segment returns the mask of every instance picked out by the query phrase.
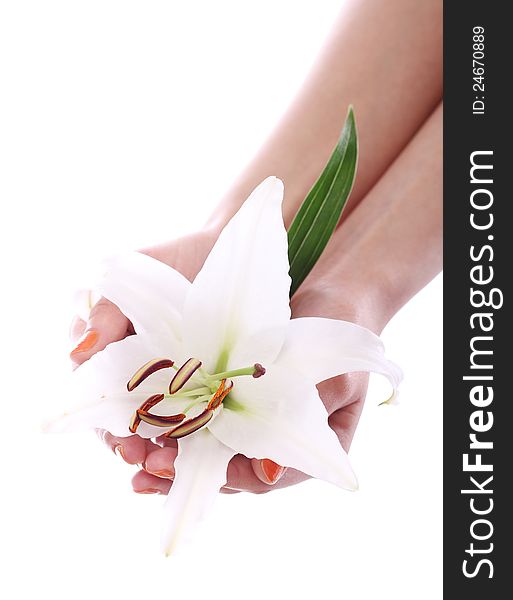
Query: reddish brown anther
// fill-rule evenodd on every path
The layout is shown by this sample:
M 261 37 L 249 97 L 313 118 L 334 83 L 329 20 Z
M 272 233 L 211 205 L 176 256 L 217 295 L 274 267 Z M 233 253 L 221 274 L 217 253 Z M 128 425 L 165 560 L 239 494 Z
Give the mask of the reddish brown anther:
M 189 358 L 178 370 L 172 380 L 169 387 L 169 393 L 173 394 L 180 390 L 187 382 L 197 369 L 201 368 L 202 362 L 197 359 L 193 358 Z
M 153 407 L 159 403 L 164 399 L 164 394 L 156 394 L 151 396 L 145 401 L 143 403 L 139 408 L 139 410 L 146 411 Z
M 222 379 L 220 385 L 214 395 L 209 402 L 207 406 L 207 410 L 214 410 L 218 408 L 226 397 L 229 394 L 233 387 L 233 383 L 231 380 L 226 386 L 226 379 Z
M 138 426 L 140 425 L 141 419 L 138 413 L 141 411 L 145 412 L 157 404 L 161 402 L 164 398 L 164 394 L 156 394 L 149 397 L 139 408 L 133 415 L 129 425 L 129 429 L 132 433 L 136 433 Z
M 165 368 L 169 368 L 173 366 L 174 362 L 168 359 L 157 358 L 149 361 L 139 368 L 129 381 L 127 384 L 127 390 L 130 392 L 143 382 L 144 380 L 157 371 Z
M 164 434 L 165 437 L 176 439 L 181 438 L 195 432 L 204 426 L 212 419 L 214 412 L 208 408 L 195 417 L 192 418 L 185 421 L 173 429 Z
M 167 416 L 157 415 L 148 412 L 140 409 L 138 409 L 137 414 L 141 420 L 151 425 L 162 427 L 167 427 L 170 425 L 180 423 L 186 418 L 186 415 L 182 413 Z
M 129 431 L 135 434 L 139 425 L 140 425 L 141 421 L 141 420 L 136 410 L 132 416 L 129 425 Z

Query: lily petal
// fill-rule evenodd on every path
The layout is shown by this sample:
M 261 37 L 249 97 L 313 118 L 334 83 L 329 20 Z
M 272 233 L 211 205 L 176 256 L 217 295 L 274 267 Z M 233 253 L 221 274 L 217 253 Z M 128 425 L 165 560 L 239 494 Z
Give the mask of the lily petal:
M 265 347 L 259 355 L 258 361 L 263 363 L 270 362 L 277 356 L 283 342 L 286 325 L 290 317 L 289 299 L 290 279 L 288 274 L 287 237 L 281 210 L 283 184 L 278 178 L 270 177 L 259 185 L 224 229 L 190 288 L 184 307 L 183 338 L 188 354 L 201 359 L 205 368 L 211 372 L 217 367 L 221 369 L 232 363 L 241 366 L 235 356 L 247 347 L 246 340 L 263 330 L 272 330 L 272 337 L 267 336 Z
M 128 382 L 139 368 L 150 360 L 156 357 L 169 358 L 166 354 L 170 343 L 168 339 L 160 340 L 155 336 L 132 335 L 120 341 L 109 344 L 105 349 L 97 353 L 75 370 L 71 376 L 73 384 L 76 388 L 76 392 L 72 398 L 73 403 L 77 401 L 77 395 L 87 397 L 92 402 L 97 402 L 98 398 L 114 393 L 126 391 Z M 169 368 L 154 373 L 137 387 L 137 392 L 157 393 L 165 390 L 172 376 Z
M 162 356 L 162 343 L 169 345 L 169 340 L 159 343 L 156 336 L 133 335 L 122 340 L 108 345 L 103 351 L 97 353 L 72 373 L 69 394 L 70 401 L 67 406 L 67 413 L 46 427 L 47 431 L 76 431 L 91 428 L 105 428 L 115 435 L 123 436 L 132 435 L 128 428 L 133 412 L 151 395 L 167 391 L 171 376 L 169 368 L 154 372 L 132 392 L 127 391 L 127 383 L 138 369 L 150 359 L 156 356 Z M 154 414 L 175 414 L 190 404 L 190 399 L 175 399 L 162 403 L 151 409 Z M 142 423 L 137 432 L 142 437 L 150 437 L 163 434 L 162 430 Z
M 181 329 L 181 315 L 190 282 L 176 270 L 157 260 L 138 252 L 133 252 L 116 256 L 106 261 L 104 277 L 97 287 L 100 293 L 119 307 L 122 312 L 132 323 L 137 333 L 146 332 L 164 332 L 168 329 L 176 339 L 180 339 Z
M 52 422 L 45 426 L 45 431 L 55 433 L 66 433 L 89 430 L 93 428 L 105 429 L 116 436 L 123 437 L 133 435 L 129 428 L 134 413 L 149 396 L 148 393 L 134 392 L 121 392 L 100 398 L 95 402 L 66 413 Z M 166 399 L 151 408 L 151 414 L 159 416 L 168 416 L 179 413 L 186 407 L 190 405 L 190 399 L 175 398 L 172 400 Z M 147 438 L 157 437 L 176 426 L 176 422 L 165 428 L 142 421 L 139 425 L 136 432 L 140 437 Z M 200 404 L 189 412 L 191 416 L 202 410 L 204 402 Z
M 129 429 L 129 424 L 132 414 L 148 396 L 137 392 L 130 394 L 122 393 L 98 399 L 96 402 L 68 412 L 48 424 L 45 428 L 45 432 L 58 433 L 70 433 L 90 430 L 94 428 L 107 430 L 115 436 L 124 437 L 132 435 Z M 153 435 L 160 435 L 161 431 Z M 141 437 L 152 437 L 149 435 Z
M 275 364 L 287 370 L 299 371 L 310 380 L 316 383 L 347 372 L 360 371 L 376 372 L 387 377 L 395 390 L 402 379 L 401 369 L 385 357 L 383 344 L 378 336 L 364 327 L 345 321 L 313 317 L 291 319 L 288 325 L 285 342 Z
M 166 555 L 171 554 L 181 542 L 186 540 L 193 527 L 201 520 L 208 511 L 217 497 L 219 490 L 226 482 L 227 465 L 236 452 L 219 441 L 206 428 L 178 441 L 178 455 L 174 462 L 175 470 L 175 477 L 164 507 L 165 519 L 162 535 L 162 547 Z
M 238 381 L 232 393 L 233 399 L 242 406 L 238 409 L 224 408 L 208 427 L 220 441 L 250 458 L 269 458 L 281 465 L 295 468 L 316 478 L 323 479 L 346 489 L 357 489 L 357 481 L 349 462 L 348 456 L 341 446 L 337 436 L 328 423 L 328 414 L 313 383 L 299 375 L 292 377 L 285 371 L 272 367 L 265 376 L 258 379 Z

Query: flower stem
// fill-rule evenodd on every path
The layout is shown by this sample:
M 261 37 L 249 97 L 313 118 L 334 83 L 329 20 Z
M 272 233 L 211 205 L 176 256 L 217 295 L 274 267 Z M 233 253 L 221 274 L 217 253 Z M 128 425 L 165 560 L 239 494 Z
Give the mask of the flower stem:
M 201 387 L 175 394 L 165 394 L 165 397 L 171 399 L 177 399 L 184 398 L 193 397 L 201 395 L 210 394 L 211 390 L 207 387 Z
M 197 404 L 201 402 L 205 402 L 210 399 L 210 396 L 205 395 L 197 398 L 194 400 L 181 411 L 182 413 L 187 414 L 187 412 Z

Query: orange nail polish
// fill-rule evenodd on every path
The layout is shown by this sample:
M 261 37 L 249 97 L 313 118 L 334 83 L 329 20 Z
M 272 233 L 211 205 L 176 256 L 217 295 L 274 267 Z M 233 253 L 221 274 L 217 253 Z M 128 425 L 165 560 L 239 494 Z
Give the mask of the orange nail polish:
M 146 468 L 146 471 L 151 474 L 152 474 L 161 478 L 169 479 L 173 479 L 174 477 L 174 473 L 171 469 L 153 470 Z
M 99 336 L 98 331 L 91 329 L 86 331 L 79 340 L 77 344 L 70 354 L 72 356 L 78 353 L 84 352 L 89 350 L 93 348 L 96 344 L 98 340 Z
M 269 459 L 262 459 L 261 464 L 262 470 L 266 479 L 267 479 L 269 484 L 273 485 L 282 477 L 285 471 L 285 467 L 282 466 Z
M 136 490 L 135 489 L 136 493 L 143 494 L 159 494 L 162 492 L 158 489 L 154 488 L 147 488 L 140 490 Z

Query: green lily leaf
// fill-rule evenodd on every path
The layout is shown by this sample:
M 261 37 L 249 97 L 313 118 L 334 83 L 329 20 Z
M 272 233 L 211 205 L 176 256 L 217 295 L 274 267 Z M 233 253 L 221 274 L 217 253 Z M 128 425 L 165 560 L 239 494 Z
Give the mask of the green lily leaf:
M 352 188 L 356 172 L 358 149 L 356 125 L 352 106 L 350 106 L 346 120 L 338 142 L 326 166 L 300 207 L 288 231 L 290 274 L 292 281 L 290 295 L 294 294 L 314 266 L 335 230 Z

